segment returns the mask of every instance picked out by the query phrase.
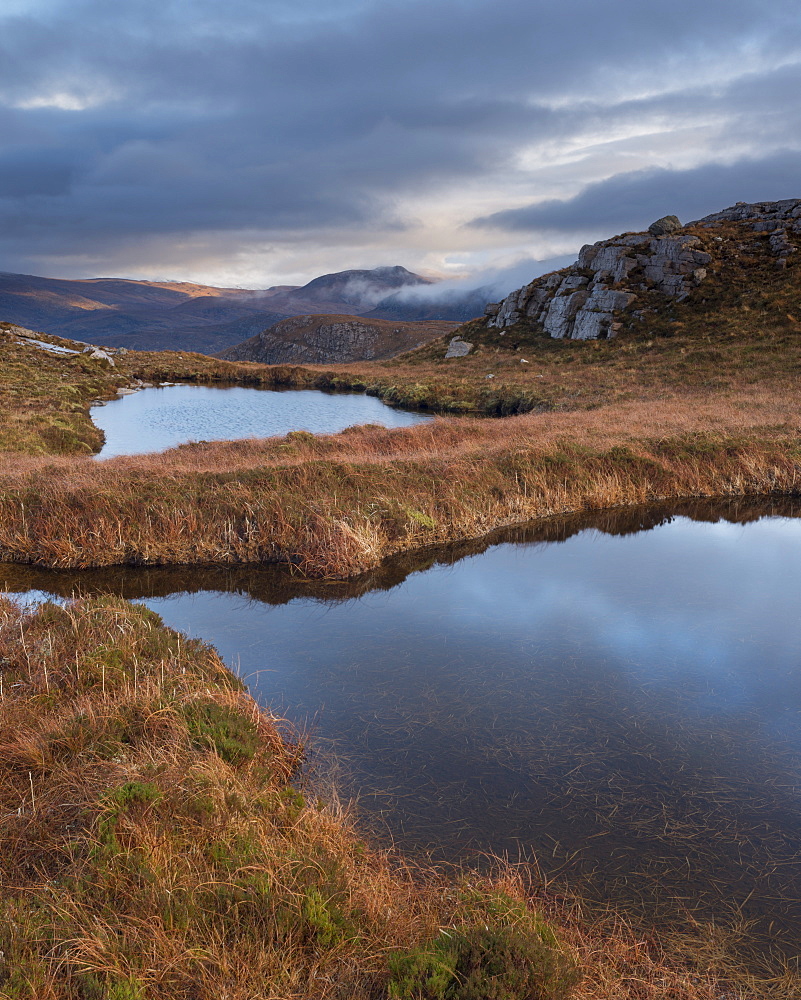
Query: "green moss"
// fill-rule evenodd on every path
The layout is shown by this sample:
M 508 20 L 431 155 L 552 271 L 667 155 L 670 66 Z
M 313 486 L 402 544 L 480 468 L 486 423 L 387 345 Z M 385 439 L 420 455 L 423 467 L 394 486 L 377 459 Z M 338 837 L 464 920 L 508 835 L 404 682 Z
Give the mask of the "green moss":
M 88 974 L 81 978 L 78 987 L 79 1000 L 146 1000 L 147 995 L 143 984 L 136 977 L 118 978 L 113 978 L 104 982 L 98 975 Z
M 459 895 L 459 912 L 471 914 L 472 923 L 442 929 L 437 937 L 411 949 L 395 953 L 389 960 L 390 975 L 389 996 L 394 1000 L 565 1000 L 580 977 L 571 960 L 564 954 L 552 929 L 535 911 L 504 893 L 489 893 L 466 887 Z
M 97 827 L 97 835 L 102 854 L 118 854 L 122 849 L 116 835 L 119 819 L 122 814 L 138 806 L 148 806 L 157 804 L 163 798 L 163 794 L 154 784 L 147 782 L 131 781 L 107 793 L 103 800 L 105 810 L 98 820 Z
M 436 524 L 435 520 L 429 515 L 418 510 L 407 507 L 403 509 L 408 517 L 417 524 L 426 529 L 431 530 L 435 528 Z
M 209 700 L 197 700 L 184 705 L 181 710 L 186 722 L 189 734 L 195 746 L 200 749 L 213 749 L 223 760 L 235 766 L 252 760 L 258 748 L 258 730 L 253 721 L 230 707 Z
M 389 959 L 390 974 L 389 995 L 394 1000 L 561 1000 L 568 997 L 578 978 L 574 969 L 559 952 L 545 944 L 538 935 L 513 927 L 464 926 L 442 931 L 436 938 L 420 947 L 397 953 Z

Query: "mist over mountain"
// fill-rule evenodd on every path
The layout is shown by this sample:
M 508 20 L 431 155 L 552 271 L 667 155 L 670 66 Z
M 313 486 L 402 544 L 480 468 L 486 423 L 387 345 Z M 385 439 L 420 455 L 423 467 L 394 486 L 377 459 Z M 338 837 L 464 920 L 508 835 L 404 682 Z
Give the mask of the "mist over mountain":
M 224 288 L 180 281 L 147 281 L 117 278 L 63 279 L 0 272 L 0 318 L 25 327 L 88 342 L 139 350 L 182 350 L 214 354 L 250 338 L 288 317 L 308 315 L 344 315 L 396 322 L 464 321 L 483 314 L 486 303 L 500 299 L 522 282 L 574 260 L 571 256 L 544 261 L 524 260 L 507 269 L 486 270 L 468 277 L 442 280 L 419 275 L 399 265 L 347 270 L 319 276 L 301 286 L 275 286 L 263 289 Z
M 420 321 L 445 320 L 463 322 L 482 315 L 487 304 L 504 297 L 516 287 L 537 277 L 568 265 L 575 260 L 575 253 L 542 260 L 525 258 L 506 268 L 488 268 L 465 277 L 446 279 L 421 285 L 406 285 L 384 298 L 371 311 L 362 314 L 367 318 L 415 322 Z
M 186 282 L 154 282 L 115 278 L 59 279 L 11 273 L 0 273 L 0 315 L 5 321 L 73 339 L 138 350 L 185 350 L 211 354 L 242 341 L 287 317 L 311 313 L 345 313 L 358 315 L 371 309 L 386 296 L 406 286 L 426 286 L 432 281 L 398 266 L 361 270 L 349 270 L 321 276 L 302 286 L 276 286 L 260 290 L 216 287 Z

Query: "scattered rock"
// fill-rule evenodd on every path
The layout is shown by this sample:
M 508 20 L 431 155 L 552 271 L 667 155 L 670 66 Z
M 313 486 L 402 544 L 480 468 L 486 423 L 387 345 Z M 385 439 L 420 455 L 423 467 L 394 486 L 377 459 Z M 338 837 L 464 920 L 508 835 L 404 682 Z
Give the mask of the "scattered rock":
M 459 336 L 455 336 L 450 341 L 445 357 L 446 359 L 463 357 L 469 354 L 474 345 L 472 343 L 462 340 Z
M 741 202 L 718 213 L 711 214 L 698 221 L 702 224 L 711 224 L 723 221 L 753 221 L 755 232 L 770 232 L 776 229 L 789 228 L 801 233 L 801 199 L 788 199 L 774 202 L 745 203 Z
M 769 238 L 769 244 L 772 252 L 780 257 L 785 257 L 797 251 L 796 246 L 790 243 L 787 237 L 787 233 L 785 229 L 776 229 Z
M 75 355 L 79 353 L 78 351 L 49 343 L 33 337 L 25 336 L 19 336 L 18 342 L 34 348 L 48 352 L 57 355 Z
M 648 228 L 648 232 L 655 237 L 667 235 L 677 230 L 682 228 L 681 222 L 676 215 L 667 215 L 652 223 Z
M 98 347 L 94 347 L 90 345 L 84 349 L 83 353 L 88 355 L 92 359 L 107 362 L 112 367 L 116 367 L 115 362 L 108 352 Z

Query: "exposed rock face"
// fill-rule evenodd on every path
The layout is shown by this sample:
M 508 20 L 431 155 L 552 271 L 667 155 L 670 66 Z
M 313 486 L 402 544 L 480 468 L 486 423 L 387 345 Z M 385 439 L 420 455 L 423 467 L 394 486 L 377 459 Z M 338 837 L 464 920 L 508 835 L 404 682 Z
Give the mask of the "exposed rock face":
M 752 222 L 754 231 L 770 233 L 769 244 L 779 263 L 784 267 L 787 258 L 798 251 L 797 243 L 801 242 L 801 199 L 789 199 L 775 202 L 746 203 L 740 202 L 732 207 L 699 220 L 699 224 L 706 225 L 722 222 Z
M 667 216 L 650 225 L 648 233 L 629 234 L 583 247 L 575 264 L 565 270 L 538 278 L 529 285 L 512 293 L 500 303 L 488 306 L 486 312 L 488 327 L 507 328 L 525 317 L 539 324 L 553 337 L 585 340 L 612 337 L 618 327 L 614 315 L 626 309 L 637 299 L 637 291 L 654 289 L 679 300 L 687 297 L 690 289 L 707 277 L 704 265 L 712 261 L 710 255 L 699 249 L 701 241 L 691 234 L 672 235 L 682 228 L 677 216 Z
M 575 264 L 565 270 L 544 276 L 511 294 L 499 304 L 487 307 L 488 325 L 497 328 L 509 327 L 524 317 L 538 322 L 553 338 L 594 339 L 612 336 L 615 331 L 615 314 L 629 307 L 636 300 L 639 289 L 652 288 L 680 300 L 688 295 L 691 288 L 705 278 L 704 265 L 711 261 L 710 255 L 698 249 L 700 241 L 695 235 L 654 235 L 644 233 L 626 235 L 583 247 Z M 671 216 L 654 225 L 661 229 Z
M 255 361 L 270 364 L 303 363 L 340 363 L 388 358 L 426 343 L 454 329 L 456 322 L 434 321 L 414 323 L 393 322 L 382 320 L 364 320 L 359 317 L 344 315 L 305 315 L 285 319 L 240 344 L 220 352 L 217 356 L 227 360 L 240 361 Z
M 698 221 L 702 224 L 726 221 L 755 221 L 754 231 L 768 232 L 790 226 L 801 234 L 801 199 L 789 199 L 780 201 L 751 203 L 739 202 L 735 205 L 720 212 L 711 214 Z
M 458 358 L 466 356 L 471 351 L 473 344 L 463 340 L 460 337 L 456 336 L 450 340 L 447 351 L 445 355 L 445 359 L 454 358 Z
M 667 216 L 652 224 L 646 233 L 628 234 L 583 247 L 575 264 L 568 268 L 539 278 L 486 309 L 487 326 L 503 329 L 525 319 L 535 322 L 554 338 L 588 339 L 613 336 L 618 326 L 616 315 L 630 306 L 645 289 L 654 290 L 679 301 L 685 299 L 693 288 L 706 280 L 712 256 L 701 248 L 701 238 L 686 229 L 711 228 L 726 222 L 751 224 L 754 231 L 769 234 L 768 241 L 778 267 L 784 268 L 801 243 L 801 198 L 774 202 L 740 203 L 683 227 L 676 216 Z

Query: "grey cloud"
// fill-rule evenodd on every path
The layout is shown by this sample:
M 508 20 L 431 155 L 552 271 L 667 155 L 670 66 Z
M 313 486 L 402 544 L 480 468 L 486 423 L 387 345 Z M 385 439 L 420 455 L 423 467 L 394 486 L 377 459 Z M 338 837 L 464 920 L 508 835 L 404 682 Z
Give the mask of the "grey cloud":
M 33 195 L 58 196 L 67 194 L 71 188 L 72 174 L 71 168 L 49 160 L 48 156 L 37 156 L 35 150 L 20 156 L 8 155 L 0 157 L 0 199 L 12 199 L 27 198 Z
M 643 230 L 655 219 L 666 214 L 677 214 L 685 223 L 726 207 L 737 201 L 775 200 L 798 196 L 801 173 L 801 151 L 789 150 L 761 160 L 741 160 L 732 164 L 708 164 L 688 170 L 650 169 L 617 175 L 607 180 L 588 186 L 571 200 L 554 200 L 501 212 L 474 220 L 470 225 L 518 231 L 558 230 L 564 232 L 606 231 L 610 236 L 614 232 Z
M 675 123 L 713 109 L 757 135 L 779 134 L 798 121 L 798 99 L 792 96 L 793 71 L 759 70 L 748 84 L 682 89 L 681 80 L 757 51 L 777 62 L 801 47 L 796 1 L 728 0 L 725 15 L 693 0 L 676 0 L 660 7 L 635 0 L 424 0 L 375 2 L 244 0 L 131 0 L 114 6 L 103 0 L 42 3 L 35 13 L 0 20 L 0 50 L 5 68 L 0 89 L 8 105 L 0 114 L 14 140 L 11 161 L 0 160 L 0 231 L 8 243 L 0 265 L 15 268 L 14 257 L 123 245 L 128 240 L 174 233 L 176 240 L 212 233 L 301 234 L 330 229 L 392 233 L 405 225 L 404 197 L 469 181 L 492 187 L 523 146 L 570 138 L 584 130 L 659 112 Z M 558 221 L 559 205 L 542 205 L 490 217 L 492 225 L 518 232 L 547 224 L 570 231 L 570 211 L 603 214 L 590 189 L 564 206 L 569 220 Z M 619 228 L 658 199 L 646 175 L 609 180 L 609 211 L 598 223 Z M 85 109 L 31 106 L 66 92 Z M 655 96 L 628 101 L 626 86 L 652 92 Z

